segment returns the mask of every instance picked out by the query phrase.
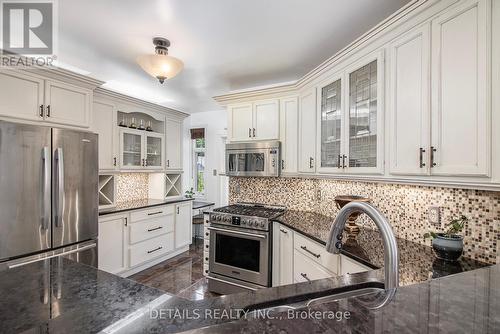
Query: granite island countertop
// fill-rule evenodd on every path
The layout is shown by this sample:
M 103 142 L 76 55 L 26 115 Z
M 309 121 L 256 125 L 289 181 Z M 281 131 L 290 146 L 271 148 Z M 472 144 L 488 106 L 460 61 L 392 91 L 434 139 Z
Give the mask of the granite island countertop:
M 330 332 L 456 332 L 460 330 L 482 332 L 497 332 L 500 328 L 500 265 L 480 269 L 432 280 L 423 274 L 428 268 L 430 256 L 426 254 L 422 272 L 414 261 L 407 266 L 402 262 L 403 277 L 406 270 L 417 271 L 419 275 L 408 275 L 409 279 L 417 280 L 426 278 L 425 282 L 404 286 L 392 291 L 370 294 L 363 297 L 351 298 L 300 309 L 296 312 L 310 311 L 331 312 L 350 311 L 350 319 L 335 320 L 324 318 L 298 317 L 290 318 L 288 313 L 279 313 L 266 320 L 241 317 L 243 313 L 254 305 L 264 305 L 278 300 L 282 303 L 295 303 L 304 296 L 312 298 L 336 291 L 344 291 L 350 287 L 383 287 L 383 270 L 379 269 L 363 273 L 359 273 L 223 296 L 196 301 L 182 299 L 85 265 L 66 260 L 46 260 L 6 271 L 0 271 L 0 332 L 75 333 L 172 333 L 188 331 L 199 333 L 241 333 L 264 332 L 277 333 Z M 321 242 L 321 229 L 295 226 L 295 229 Z M 412 256 L 401 256 L 402 260 L 420 257 L 419 251 L 424 250 L 412 244 L 406 248 Z M 367 256 L 372 265 L 377 265 L 378 253 L 373 251 Z M 388 301 L 376 310 L 369 307 L 381 299 Z M 327 223 L 331 218 L 308 216 L 320 223 Z M 304 220 L 309 213 L 295 212 L 297 220 Z M 294 225 L 289 214 L 282 223 Z
M 472 259 L 462 257 L 459 261 L 454 263 L 441 260 L 436 258 L 431 247 L 400 238 L 396 238 L 398 247 L 400 262 L 400 285 L 408 285 L 423 282 L 432 278 L 436 278 L 480 268 L 487 266 L 488 264 Z M 371 268 L 382 268 L 384 263 L 384 249 L 379 231 L 359 225 L 361 230 L 355 243 L 345 243 L 347 235 L 344 235 L 342 253 Z M 284 214 L 274 220 L 326 246 L 326 243 L 334 218 L 316 213 L 304 211 L 287 210 Z

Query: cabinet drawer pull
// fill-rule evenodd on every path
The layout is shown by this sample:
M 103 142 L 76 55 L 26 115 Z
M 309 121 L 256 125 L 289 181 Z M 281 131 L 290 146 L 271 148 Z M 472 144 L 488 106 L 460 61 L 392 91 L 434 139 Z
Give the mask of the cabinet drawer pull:
M 437 165 L 434 160 L 435 160 L 435 152 L 438 150 L 433 146 L 431 146 L 430 157 L 430 165 L 431 167 L 435 167 Z
M 420 168 L 422 168 L 426 166 L 425 162 L 423 160 L 423 153 L 427 152 L 426 151 L 425 149 L 421 148 L 419 150 L 419 164 Z
M 342 168 L 341 162 L 342 158 L 342 155 L 339 154 L 338 156 L 337 167 L 337 168 L 341 169 L 339 168 Z
M 251 138 L 251 128 L 249 128 L 249 138 Z
M 51 109 L 49 104 L 46 109 L 47 109 L 47 111 L 46 116 L 49 117 L 51 116 Z
M 285 162 L 282 158 L 281 163 L 281 169 L 284 170 L 285 168 Z
M 318 254 L 317 254 L 313 252 L 306 248 L 308 247 L 304 246 L 301 246 L 301 250 L 302 249 L 315 257 L 318 258 L 322 255 Z
M 117 166 L 117 159 L 115 156 L 113 159 L 113 165 L 116 166 Z
M 44 114 L 43 116 L 44 113 L 43 108 L 44 110 L 43 105 L 41 105 L 39 106 L 40 110 L 39 113 L 39 117 L 43 118 Z
M 159 250 L 163 248 L 164 247 L 160 246 L 157 248 L 146 252 L 149 254 L 150 254 Z
M 286 230 L 282 229 L 280 229 L 280 232 L 287 234 L 288 232 Z
M 309 282 L 311 282 L 311 279 L 307 277 L 307 274 L 305 273 L 301 273 L 299 274 Z
M 253 137 L 256 137 L 256 131 L 254 127 L 253 130 Z
M 164 227 L 160 226 L 155 228 L 149 229 L 146 231 L 150 232 L 162 229 Z
M 153 212 L 146 214 L 149 216 L 155 215 L 163 213 L 163 211 L 156 211 L 158 212 Z
M 347 155 L 342 155 L 342 167 L 343 169 L 347 167 L 346 164 Z
M 309 168 L 312 169 L 313 168 L 313 164 L 314 160 L 312 157 L 310 157 L 309 162 Z

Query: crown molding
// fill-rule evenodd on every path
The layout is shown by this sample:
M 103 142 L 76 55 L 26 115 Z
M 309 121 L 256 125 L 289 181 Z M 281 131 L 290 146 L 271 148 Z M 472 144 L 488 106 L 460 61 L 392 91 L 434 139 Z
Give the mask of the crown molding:
M 55 79 L 67 82 L 77 83 L 86 87 L 86 88 L 93 89 L 100 86 L 106 82 L 91 77 L 86 75 L 79 74 L 62 68 L 54 67 L 47 68 L 37 67 L 38 68 L 21 69 L 22 72 L 36 74 L 41 76 Z
M 133 97 L 111 90 L 101 87 L 99 87 L 94 90 L 94 97 L 100 97 L 98 96 L 109 98 L 116 100 L 120 102 L 125 102 L 133 104 L 152 110 L 166 114 L 169 116 L 175 116 L 182 119 L 188 117 L 189 114 L 181 111 L 160 105 Z

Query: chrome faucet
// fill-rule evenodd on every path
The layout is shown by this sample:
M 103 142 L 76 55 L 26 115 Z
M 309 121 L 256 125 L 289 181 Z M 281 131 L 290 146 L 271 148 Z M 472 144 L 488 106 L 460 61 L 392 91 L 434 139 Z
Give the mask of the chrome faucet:
M 365 202 L 350 202 L 340 210 L 330 230 L 329 238 L 325 249 L 330 253 L 339 254 L 342 247 L 342 236 L 345 225 L 351 214 L 357 212 L 367 214 L 374 222 L 380 231 L 384 247 L 385 290 L 399 287 L 399 262 L 397 245 L 395 237 L 391 227 L 387 219 L 380 211 L 370 204 Z

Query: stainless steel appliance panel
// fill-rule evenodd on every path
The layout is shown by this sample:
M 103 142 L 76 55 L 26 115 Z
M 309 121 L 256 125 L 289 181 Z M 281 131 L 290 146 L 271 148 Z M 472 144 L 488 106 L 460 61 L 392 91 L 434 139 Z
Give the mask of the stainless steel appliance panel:
M 276 177 L 280 175 L 280 141 L 266 141 L 264 142 L 240 143 L 231 143 L 226 145 L 226 174 L 230 176 L 276 176 Z
M 208 228 L 210 232 L 210 240 L 209 263 L 210 273 L 218 274 L 263 286 L 268 286 L 270 282 L 269 259 L 270 250 L 269 245 L 269 233 L 261 231 L 238 228 L 221 225 L 212 224 Z
M 95 238 L 97 237 L 98 219 L 98 138 L 96 134 L 60 129 L 52 129 L 53 179 L 52 186 L 53 248 Z
M 0 261 L 10 258 L 45 250 L 51 247 L 51 200 L 50 196 L 51 186 L 51 128 L 19 124 L 0 121 L 0 257 Z

